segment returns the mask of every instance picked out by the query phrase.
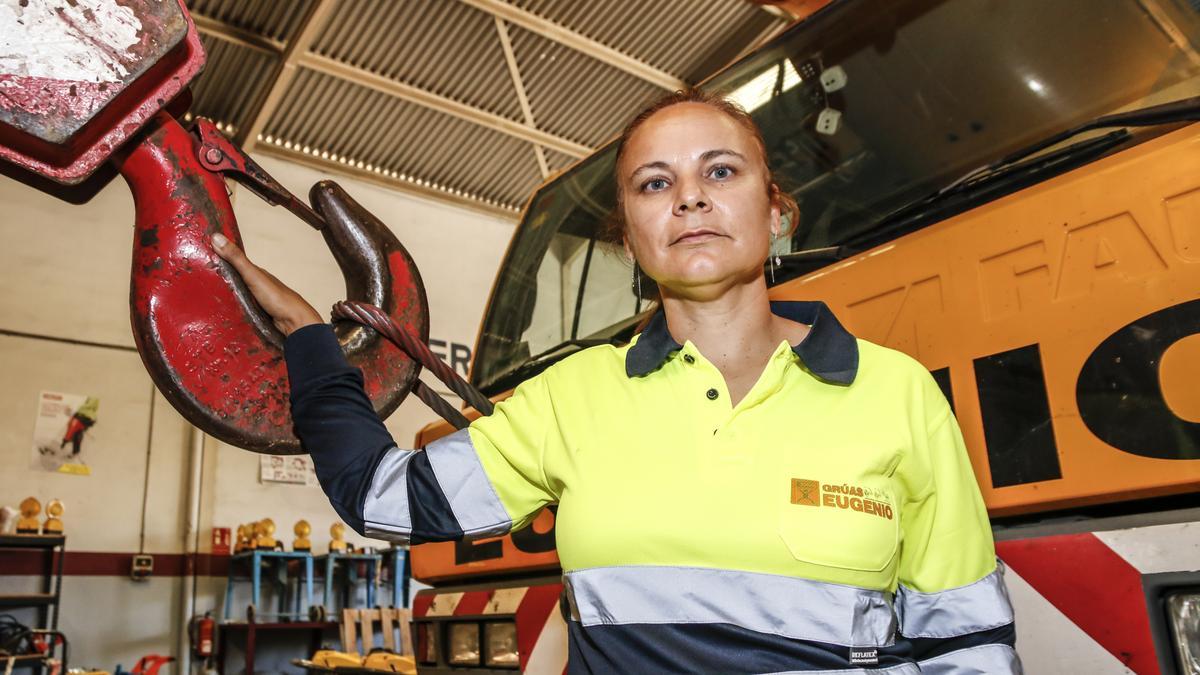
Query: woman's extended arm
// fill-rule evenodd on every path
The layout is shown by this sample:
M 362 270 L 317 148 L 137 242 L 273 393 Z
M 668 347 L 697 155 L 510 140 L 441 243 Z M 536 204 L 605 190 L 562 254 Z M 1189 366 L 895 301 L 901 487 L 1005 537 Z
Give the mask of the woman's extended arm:
M 287 336 L 304 326 L 323 323 L 323 319 L 315 309 L 297 293 L 268 272 L 250 261 L 243 251 L 219 232 L 212 236 L 213 249 L 237 271 L 259 304 L 272 318 L 277 328 Z
M 460 431 L 430 444 L 423 452 L 398 447 L 376 414 L 364 390 L 361 371 L 347 363 L 332 329 L 301 296 L 250 261 L 235 244 L 213 238 L 216 251 L 238 271 L 259 303 L 286 335 L 285 351 L 295 432 L 313 459 L 317 478 L 338 515 L 361 535 L 417 542 L 490 536 L 509 532 L 514 522 L 525 523 L 550 497 L 540 485 L 531 485 L 526 476 L 541 473 L 515 470 L 532 457 L 541 457 L 541 447 L 527 447 L 522 434 L 510 434 L 518 425 L 538 424 L 541 417 L 528 414 L 507 415 L 498 407 L 499 416 L 487 419 L 492 433 Z M 480 454 L 488 455 L 491 472 L 484 470 Z M 531 397 L 518 395 L 508 408 Z M 497 445 L 489 440 L 496 437 L 508 439 Z

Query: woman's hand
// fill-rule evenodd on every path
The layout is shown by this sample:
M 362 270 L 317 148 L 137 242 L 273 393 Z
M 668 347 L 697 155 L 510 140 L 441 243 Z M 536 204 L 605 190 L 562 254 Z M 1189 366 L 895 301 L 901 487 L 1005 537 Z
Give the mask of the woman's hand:
M 323 323 L 321 315 L 297 293 L 268 272 L 251 262 L 242 250 L 219 232 L 212 236 L 213 246 L 217 253 L 234 267 L 245 283 L 258 303 L 272 318 L 276 326 L 285 336 L 304 326 Z

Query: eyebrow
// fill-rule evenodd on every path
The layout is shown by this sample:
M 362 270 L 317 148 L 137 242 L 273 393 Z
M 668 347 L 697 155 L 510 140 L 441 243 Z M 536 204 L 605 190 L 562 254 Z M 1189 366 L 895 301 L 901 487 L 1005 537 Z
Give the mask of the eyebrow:
M 636 176 L 645 171 L 652 169 L 668 169 L 669 165 L 663 161 L 656 161 L 654 162 L 647 163 L 638 167 L 630 174 L 631 178 Z
M 745 161 L 745 157 L 740 153 L 728 148 L 716 149 L 706 151 L 700 155 L 700 159 L 701 163 L 710 161 L 718 157 L 729 155 Z M 640 165 L 630 175 L 631 178 L 635 177 L 645 171 L 653 169 L 669 169 L 669 164 L 661 160 Z
M 701 162 L 706 162 L 724 155 L 731 155 L 744 161 L 745 157 L 741 154 L 731 149 L 716 149 L 707 151 L 700 156 Z

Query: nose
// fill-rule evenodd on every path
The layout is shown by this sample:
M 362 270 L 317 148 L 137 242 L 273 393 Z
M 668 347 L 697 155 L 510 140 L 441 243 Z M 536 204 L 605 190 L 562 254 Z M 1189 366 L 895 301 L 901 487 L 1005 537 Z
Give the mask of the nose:
M 711 203 L 697 181 L 680 182 L 674 211 L 674 215 L 681 216 L 689 213 L 700 212 L 706 213 L 711 211 Z

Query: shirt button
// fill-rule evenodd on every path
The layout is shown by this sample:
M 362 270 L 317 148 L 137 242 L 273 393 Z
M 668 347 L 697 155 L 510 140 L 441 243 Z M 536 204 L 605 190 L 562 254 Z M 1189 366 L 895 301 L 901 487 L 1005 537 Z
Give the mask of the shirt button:
M 685 362 L 689 364 L 693 364 L 695 362 L 695 358 L 691 355 L 689 354 L 685 354 L 684 357 Z
M 719 392 L 714 388 L 710 388 L 706 393 L 707 398 L 710 400 L 715 400 L 719 397 Z

